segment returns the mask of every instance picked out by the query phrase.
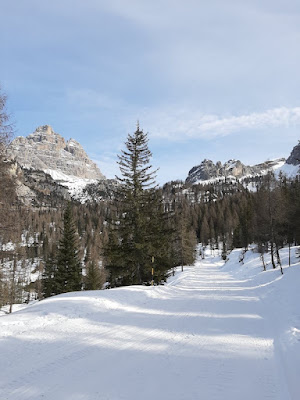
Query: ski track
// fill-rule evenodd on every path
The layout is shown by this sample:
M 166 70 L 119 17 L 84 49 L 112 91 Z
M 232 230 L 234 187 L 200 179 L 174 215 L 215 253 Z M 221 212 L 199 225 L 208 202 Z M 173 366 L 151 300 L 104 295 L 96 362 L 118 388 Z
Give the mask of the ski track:
M 104 291 L 105 298 L 91 309 L 87 306 L 80 308 L 80 297 L 69 300 L 72 304 L 67 306 L 61 314 L 37 313 L 36 320 L 31 322 L 27 314 L 22 312 L 3 318 L 3 326 L 12 330 L 2 335 L 0 342 L 1 359 L 5 361 L 0 374 L 0 400 L 7 400 L 133 400 L 137 399 L 192 400 L 250 399 L 293 400 L 288 391 L 284 374 L 281 370 L 281 357 L 274 349 L 274 325 L 265 309 L 256 289 L 251 287 L 246 280 L 238 280 L 221 269 L 222 262 L 209 258 L 205 260 L 198 260 L 193 267 L 188 267 L 167 285 L 158 287 L 139 287 Z M 73 310 L 73 315 L 68 315 L 68 309 Z

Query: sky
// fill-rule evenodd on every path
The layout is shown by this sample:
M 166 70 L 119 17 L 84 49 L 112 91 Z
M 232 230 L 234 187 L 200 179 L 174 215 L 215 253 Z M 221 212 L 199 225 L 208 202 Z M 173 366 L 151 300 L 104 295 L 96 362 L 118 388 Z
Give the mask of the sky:
M 204 159 L 219 160 L 239 159 L 246 164 L 253 164 L 274 158 L 287 157 L 300 138 L 300 0 L 83 0 L 9 0 L 0 0 L 0 86 L 8 97 L 7 108 L 15 125 L 15 136 L 27 136 L 39 126 L 47 124 L 67 139 L 73 138 L 79 142 L 108 178 L 118 175 L 117 156 L 123 148 L 128 133 L 133 133 L 138 119 L 142 129 L 149 134 L 149 146 L 153 154 L 152 165 L 159 168 L 158 181 L 161 185 L 167 181 L 186 178 L 189 170 Z

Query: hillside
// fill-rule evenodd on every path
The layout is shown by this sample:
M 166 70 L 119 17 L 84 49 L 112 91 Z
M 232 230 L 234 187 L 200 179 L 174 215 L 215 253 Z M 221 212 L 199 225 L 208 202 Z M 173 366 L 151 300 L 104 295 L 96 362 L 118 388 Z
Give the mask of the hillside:
M 11 315 L 0 317 L 2 367 L 0 395 L 1 400 L 131 399 L 179 399 L 258 399 L 291 400 L 299 399 L 300 391 L 297 368 L 300 351 L 300 331 L 299 294 L 300 265 L 293 248 L 291 267 L 287 267 L 287 249 L 282 249 L 281 256 L 284 266 L 284 276 L 278 269 L 262 272 L 260 257 L 251 251 L 247 252 L 243 264 L 239 260 L 242 251 L 235 250 L 226 264 L 217 257 L 207 256 L 205 260 L 198 259 L 195 264 L 178 273 L 164 286 L 155 287 L 133 286 L 103 291 L 71 293 L 50 298 Z

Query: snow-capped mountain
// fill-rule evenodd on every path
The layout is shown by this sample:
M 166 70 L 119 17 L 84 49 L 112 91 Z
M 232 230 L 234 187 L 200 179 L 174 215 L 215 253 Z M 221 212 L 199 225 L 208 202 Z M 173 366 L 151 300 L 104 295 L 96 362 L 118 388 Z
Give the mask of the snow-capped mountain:
M 251 166 L 244 165 L 240 160 L 230 160 L 222 164 L 219 160 L 215 165 L 213 161 L 207 159 L 203 160 L 201 164 L 192 168 L 189 172 L 186 182 L 194 184 L 201 183 L 218 179 L 232 178 L 239 179 L 245 178 L 251 176 L 257 176 L 266 174 L 268 171 L 275 170 L 282 167 L 285 163 L 285 158 L 268 161 L 263 163 Z
M 281 173 L 290 178 L 294 178 L 295 176 L 300 174 L 300 140 L 299 144 L 294 147 L 290 155 L 287 159 L 283 158 L 266 161 L 257 165 L 249 166 L 245 165 L 239 160 L 229 160 L 223 164 L 219 161 L 215 164 L 213 161 L 205 159 L 201 164 L 194 167 L 189 171 L 186 183 L 192 184 L 212 182 L 218 180 L 222 180 L 226 178 L 237 180 L 237 179 L 242 180 L 246 178 L 261 176 L 266 174 L 272 170 L 277 178 Z
M 95 163 L 91 161 L 81 145 L 73 139 L 67 141 L 60 135 L 54 132 L 51 126 L 45 125 L 37 128 L 35 132 L 25 137 L 18 137 L 12 141 L 9 147 L 9 152 L 14 159 L 23 167 L 29 169 L 42 170 L 53 176 L 56 180 L 55 173 L 59 174 L 59 180 L 66 179 L 65 175 L 82 179 L 103 179 L 105 178 Z
M 292 151 L 285 164 L 275 171 L 275 175 L 277 176 L 281 173 L 285 175 L 285 176 L 289 178 L 293 178 L 298 175 L 300 175 L 300 140 L 298 144 L 298 145 L 295 146 Z
M 71 196 L 80 197 L 84 188 L 89 184 L 95 183 L 99 180 L 104 180 L 105 177 L 97 166 L 88 156 L 81 145 L 73 139 L 67 141 L 59 134 L 54 132 L 51 126 L 45 125 L 37 128 L 35 132 L 25 137 L 18 137 L 11 142 L 8 151 L 11 157 L 24 169 L 36 171 L 42 171 L 51 176 L 54 181 L 67 188 Z
M 286 161 L 286 164 L 291 165 L 298 166 L 296 165 L 300 166 L 300 139 L 299 142 L 293 149 L 290 155 Z

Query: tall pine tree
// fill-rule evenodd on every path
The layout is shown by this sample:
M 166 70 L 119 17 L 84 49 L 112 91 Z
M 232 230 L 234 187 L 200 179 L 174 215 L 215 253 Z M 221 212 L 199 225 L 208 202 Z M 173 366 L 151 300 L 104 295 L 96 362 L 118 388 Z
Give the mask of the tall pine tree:
M 46 260 L 43 274 L 42 275 L 42 287 L 43 297 L 45 298 L 61 293 L 58 291 L 57 284 L 57 268 L 55 256 L 53 253 L 50 253 Z
M 78 254 L 77 234 L 73 220 L 72 213 L 71 204 L 68 202 L 64 215 L 63 228 L 62 237 L 60 241 L 57 257 L 55 279 L 58 293 L 62 293 L 81 290 L 82 284 L 82 273 L 81 266 Z
M 152 257 L 157 260 L 155 280 L 158 282 L 165 277 L 167 271 L 170 266 L 168 258 L 168 234 L 167 224 L 163 227 L 164 221 L 163 205 L 155 183 L 156 171 L 153 171 L 150 161 L 152 154 L 148 147 L 148 137 L 138 126 L 133 135 L 129 134 L 125 144 L 126 149 L 122 151 L 118 162 L 122 176 L 117 178 L 118 182 L 116 197 L 116 206 L 115 215 L 112 221 L 108 243 L 105 250 L 106 263 L 110 273 L 110 281 L 112 286 L 140 284 L 150 282 L 152 278 Z M 163 258 L 162 246 L 165 246 L 165 257 Z

